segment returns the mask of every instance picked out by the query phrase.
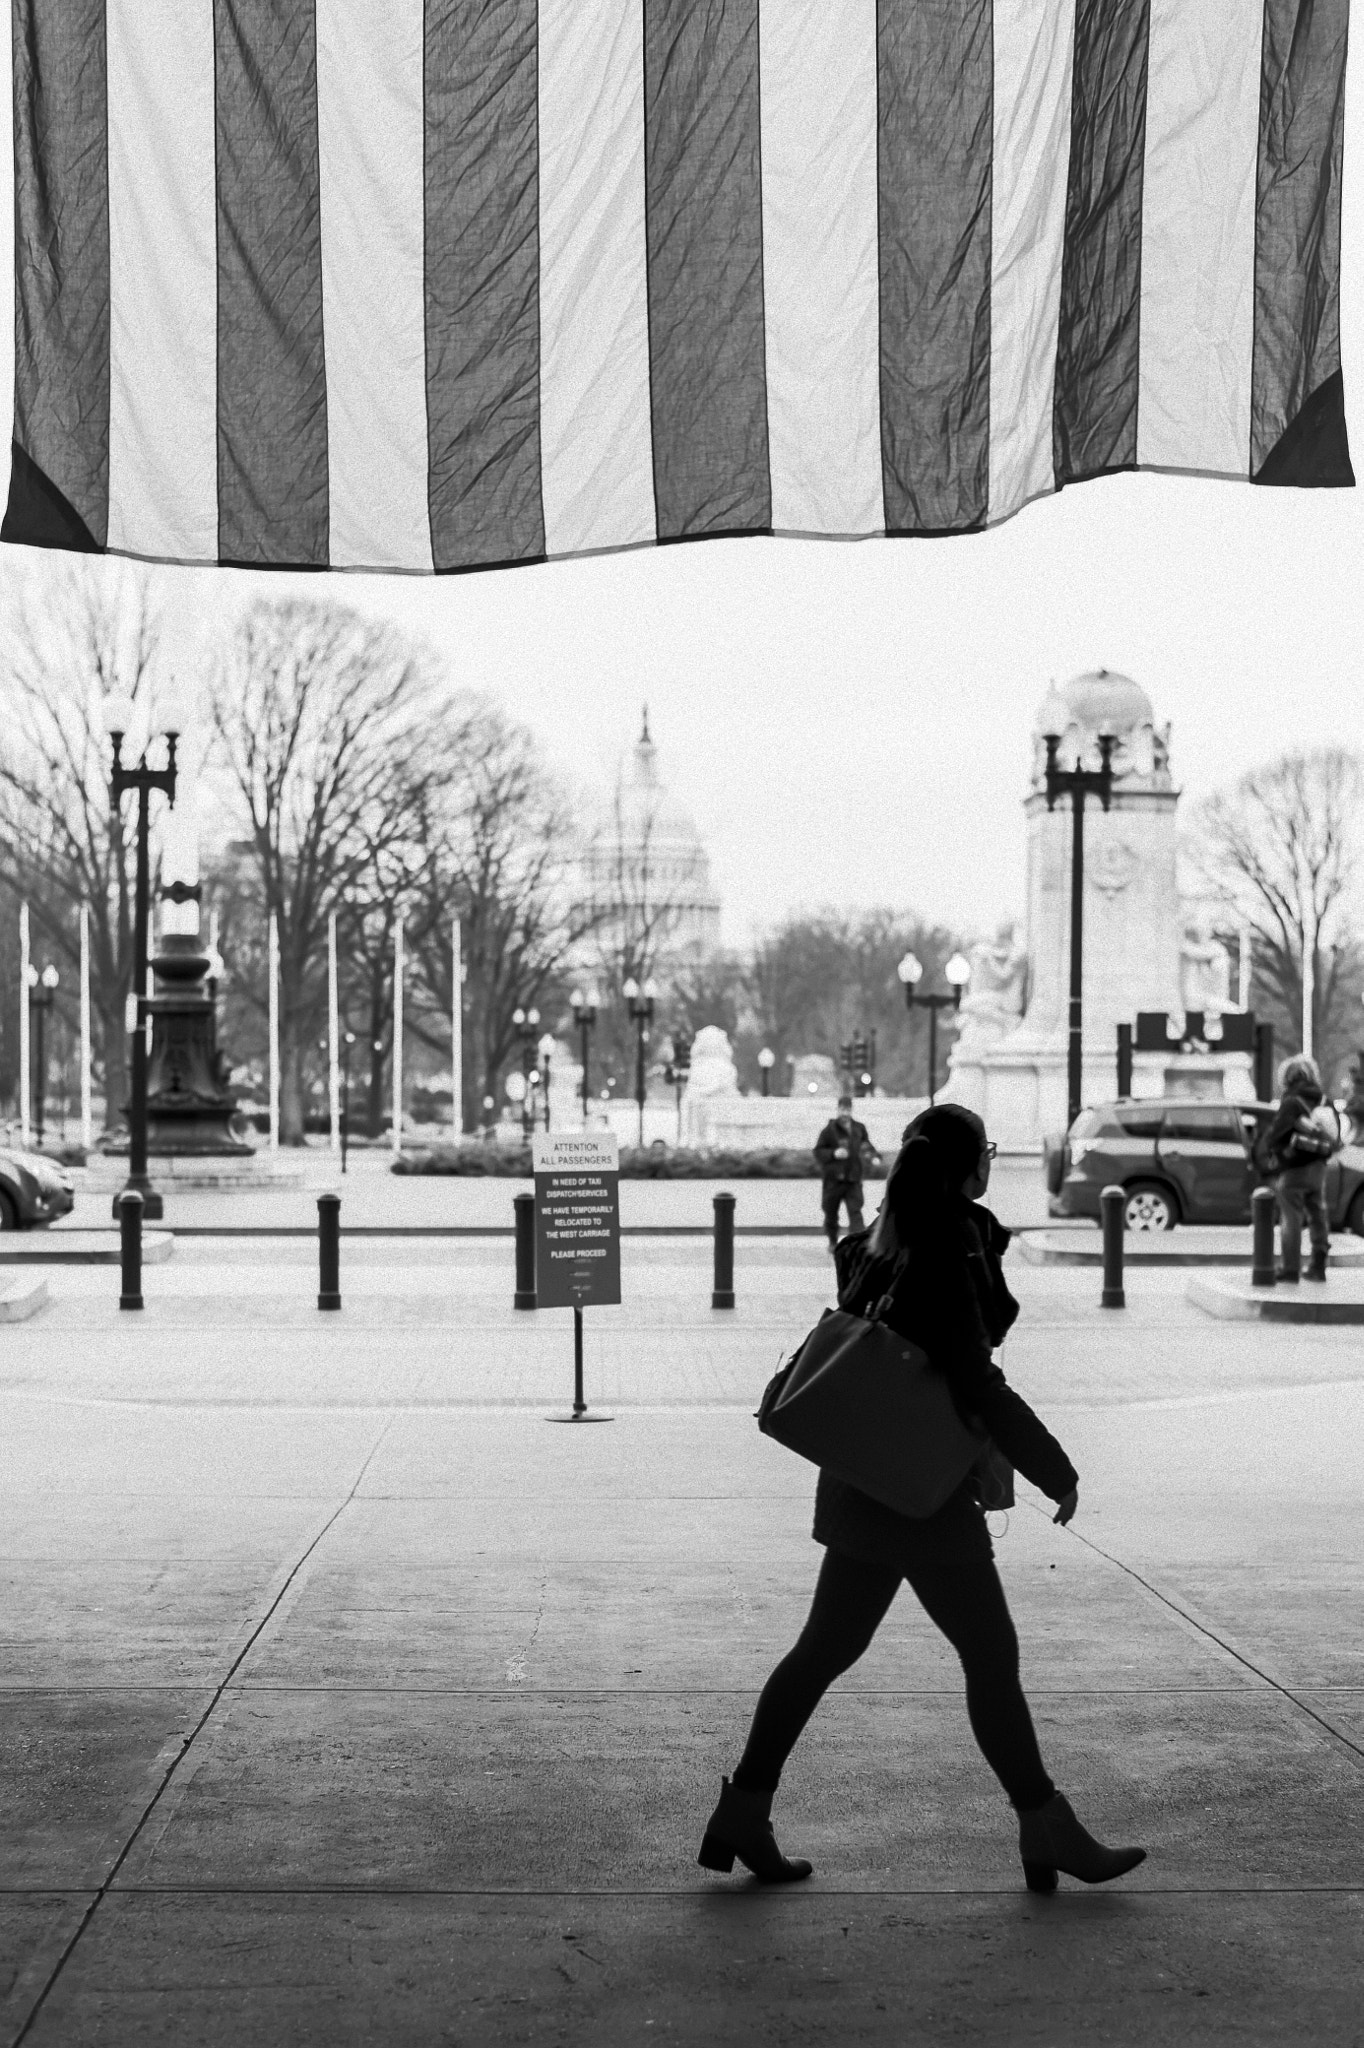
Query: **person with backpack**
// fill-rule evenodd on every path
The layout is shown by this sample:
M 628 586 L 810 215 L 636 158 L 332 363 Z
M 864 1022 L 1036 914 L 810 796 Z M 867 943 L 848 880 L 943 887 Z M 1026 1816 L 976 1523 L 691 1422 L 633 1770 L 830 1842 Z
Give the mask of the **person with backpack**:
M 707 1824 L 698 1860 L 703 1868 L 728 1871 L 737 1857 L 762 1882 L 788 1882 L 811 1874 L 809 1861 L 784 1857 L 774 1839 L 770 1808 L 787 1758 L 828 1686 L 861 1658 L 905 1579 L 962 1660 L 972 1732 L 1018 1816 L 1020 1854 L 1030 1890 L 1054 1891 L 1059 1870 L 1094 1884 L 1122 1875 L 1145 1859 L 1142 1848 L 1108 1849 L 1088 1834 L 1046 1771 L 1020 1681 L 1018 1641 L 994 1560 L 982 1500 L 993 1500 L 999 1453 L 1057 1503 L 1056 1523 L 1068 1524 L 1077 1507 L 1078 1474 L 1060 1445 L 991 1359 L 1019 1312 L 999 1264 L 1010 1235 L 978 1200 L 987 1189 L 992 1151 L 980 1118 L 958 1105 L 937 1105 L 914 1118 L 889 1176 L 875 1227 L 844 1239 L 835 1252 L 841 1310 L 872 1317 L 917 1348 L 946 1383 L 953 1408 L 989 1434 L 980 1458 L 937 1510 L 921 1518 L 900 1512 L 821 1467 L 812 1535 L 826 1550 L 806 1627 L 762 1689 L 743 1754 Z
M 1323 1198 L 1327 1164 L 1342 1143 L 1335 1110 L 1325 1103 L 1319 1070 L 1311 1057 L 1299 1054 L 1286 1060 L 1280 1072 L 1280 1106 L 1265 1138 L 1266 1165 L 1277 1199 L 1280 1227 L 1280 1260 L 1275 1279 L 1290 1285 L 1300 1281 L 1302 1234 L 1306 1223 L 1312 1255 L 1304 1277 L 1313 1282 L 1325 1282 L 1331 1237 Z
M 852 1097 L 844 1094 L 838 1101 L 837 1116 L 822 1129 L 813 1151 L 822 1173 L 822 1210 L 825 1231 L 831 1251 L 837 1248 L 841 1205 L 846 1204 L 850 1233 L 863 1230 L 863 1181 L 865 1165 L 879 1164 L 880 1156 L 872 1144 L 867 1127 L 853 1116 Z

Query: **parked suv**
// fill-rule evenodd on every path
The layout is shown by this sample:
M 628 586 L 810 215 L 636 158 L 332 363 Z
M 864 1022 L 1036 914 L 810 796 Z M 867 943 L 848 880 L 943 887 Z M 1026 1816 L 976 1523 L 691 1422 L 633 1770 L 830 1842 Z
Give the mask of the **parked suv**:
M 1114 1183 L 1124 1188 L 1126 1228 L 1137 1231 L 1170 1230 L 1180 1223 L 1244 1224 L 1250 1221 L 1252 1192 L 1265 1180 L 1252 1155 L 1256 1142 L 1277 1113 L 1277 1104 L 1169 1099 L 1150 1101 L 1126 1100 L 1082 1111 L 1065 1140 L 1051 1142 L 1045 1150 L 1050 1214 L 1099 1219 L 1101 1189 Z M 1364 1147 L 1348 1143 L 1328 1164 L 1325 1197 L 1331 1228 L 1364 1235 Z
M 70 1212 L 74 1205 L 73 1185 L 69 1175 L 61 1165 L 42 1155 L 4 1147 L 0 1152 L 0 1231 L 24 1228 L 45 1224 Z

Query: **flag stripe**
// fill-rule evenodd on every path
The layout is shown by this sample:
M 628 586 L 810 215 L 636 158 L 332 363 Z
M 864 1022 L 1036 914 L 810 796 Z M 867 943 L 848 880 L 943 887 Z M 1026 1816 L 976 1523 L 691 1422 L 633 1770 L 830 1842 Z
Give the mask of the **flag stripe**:
M 660 539 L 770 529 L 771 522 L 763 301 L 758 0 L 731 0 L 699 7 L 690 0 L 644 0 L 647 211 L 651 379 L 657 531 Z
M 988 504 L 991 217 L 992 61 L 990 0 L 967 0 L 951 6 L 881 0 L 878 9 L 879 95 L 878 149 L 881 444 L 885 525 L 889 532 L 944 532 L 968 529 L 983 522 Z
M 541 410 L 543 489 L 547 552 L 557 555 L 652 541 L 655 536 L 650 409 L 644 170 L 643 28 L 640 0 L 539 0 Z
M 217 274 L 213 0 L 107 0 L 111 326 L 109 548 L 160 558 L 202 560 L 217 553 Z
M 845 535 L 872 532 L 884 526 L 880 444 L 877 194 L 877 0 L 846 0 L 836 9 L 825 0 L 764 0 L 762 15 L 762 177 L 767 390 L 772 474 L 772 523 L 776 529 Z
M 16 0 L 14 16 L 16 299 L 15 441 L 40 473 L 68 502 L 98 548 L 107 544 L 109 409 L 109 252 L 105 0 Z
M 1054 464 L 1058 484 L 1134 465 L 1136 461 L 1140 349 L 1140 292 L 1146 84 L 1150 0 L 1077 0 L 1069 173 L 1054 416 Z
M 1151 0 L 1141 295 L 1141 358 L 1138 453 L 1142 465 L 1246 477 L 1249 459 L 1256 186 L 1245 170 L 1257 160 L 1263 0 Z
M 994 171 L 992 223 L 990 410 L 990 520 L 999 520 L 1055 486 L 1054 450 L 1055 382 L 1065 230 L 1073 70 L 1075 0 L 994 0 Z
M 425 390 L 423 0 L 389 0 L 381 13 L 365 0 L 317 0 L 321 241 L 329 451 L 330 561 L 335 567 L 368 566 L 431 571 Z
M 1319 0 L 1307 9 L 1294 0 L 1265 0 L 1261 88 L 1250 468 L 1256 474 L 1312 394 L 1340 369 L 1341 182 L 1348 0 Z
M 328 463 L 318 164 L 315 13 L 310 0 L 283 10 L 272 0 L 215 0 L 218 209 L 218 429 L 219 553 L 225 563 L 325 568 L 328 562 Z
M 431 530 L 436 570 L 495 565 L 543 557 L 545 540 L 541 479 L 537 69 L 535 0 L 428 0 L 426 36 L 426 115 L 427 389 Z

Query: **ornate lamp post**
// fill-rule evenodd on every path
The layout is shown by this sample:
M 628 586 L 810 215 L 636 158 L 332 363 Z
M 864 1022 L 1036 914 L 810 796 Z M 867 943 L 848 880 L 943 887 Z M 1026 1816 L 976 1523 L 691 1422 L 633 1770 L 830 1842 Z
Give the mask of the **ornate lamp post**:
M 677 1142 L 682 1143 L 682 1096 L 689 1079 L 693 1036 L 681 1031 L 675 1031 L 672 1036 L 669 1061 L 665 1069 L 665 1081 L 674 1086 L 677 1121 Z
M 34 1035 L 34 1066 L 35 1126 L 37 1149 L 42 1150 L 44 1144 L 47 1085 L 47 1065 L 44 1030 L 46 1016 L 52 1010 L 59 981 L 58 969 L 50 962 L 40 973 L 30 965 L 28 972 L 30 1016 Z
M 162 791 L 173 807 L 176 789 L 176 743 L 185 722 L 177 704 L 165 705 L 157 722 L 167 741 L 167 766 L 161 770 L 149 768 L 145 746 L 137 767 L 124 767 L 121 746 L 136 714 L 130 696 L 115 692 L 105 699 L 104 724 L 112 742 L 111 804 L 117 819 L 123 795 L 131 789 L 138 796 L 132 976 L 132 988 L 127 1005 L 132 1038 L 131 1083 L 129 1105 L 129 1175 L 123 1191 L 142 1194 L 144 1220 L 159 1220 L 164 1213 L 161 1195 L 152 1189 L 147 1172 L 147 1096 L 148 1060 L 145 1025 L 150 895 L 149 809 L 152 792 Z M 117 1195 L 112 1206 L 115 1220 L 120 1216 Z
M 1070 794 L 1073 820 L 1071 882 L 1070 971 L 1068 1045 L 1068 1098 L 1067 1131 L 1080 1113 L 1082 1092 L 1082 964 L 1083 940 L 1084 817 L 1086 795 L 1098 795 L 1105 813 L 1110 809 L 1113 780 L 1112 757 L 1116 737 L 1111 733 L 1099 733 L 1100 767 L 1096 770 L 1083 769 L 1078 762 L 1072 769 L 1060 769 L 1056 759 L 1061 735 L 1054 732 L 1043 734 L 1046 747 L 1046 800 L 1050 812 L 1061 795 Z
M 521 1100 L 521 1114 L 523 1134 L 528 1140 L 533 1132 L 534 1118 L 534 1101 L 532 1093 L 532 1076 L 535 1066 L 535 1052 L 540 1016 L 537 1008 L 527 1010 L 519 1007 L 513 1012 L 512 1021 L 516 1029 L 520 1047 L 521 1067 L 524 1090 Z
M 771 1071 L 775 1063 L 775 1054 L 771 1048 L 765 1046 L 759 1050 L 757 1057 L 761 1079 L 761 1093 L 764 1098 L 769 1097 Z
M 936 1100 L 937 1013 L 946 1008 L 959 1009 L 963 991 L 970 978 L 970 963 L 962 953 L 956 952 L 944 967 L 944 975 L 949 984 L 950 993 L 918 993 L 918 985 L 924 974 L 924 966 L 911 951 L 898 962 L 897 973 L 904 989 L 907 1009 L 926 1008 L 929 1014 L 929 1100 L 931 1106 Z
M 644 1143 L 644 1112 L 646 1096 L 646 1052 L 658 994 L 657 984 L 651 977 L 641 986 L 632 976 L 623 983 L 622 992 L 627 1000 L 630 1015 L 636 1026 L 637 1033 L 635 1094 L 638 1107 L 640 1148 Z
M 589 1072 L 590 1036 L 598 1015 L 599 997 L 595 988 L 590 988 L 585 992 L 576 989 L 570 998 L 573 1015 L 580 1034 L 581 1058 L 581 1093 L 583 1122 L 584 1129 L 588 1127 L 590 1093 Z
M 547 1133 L 550 1128 L 550 1094 L 551 1062 L 556 1043 L 552 1034 L 546 1033 L 539 1039 L 538 1048 L 540 1063 L 540 1083 L 543 1106 L 544 1124 Z

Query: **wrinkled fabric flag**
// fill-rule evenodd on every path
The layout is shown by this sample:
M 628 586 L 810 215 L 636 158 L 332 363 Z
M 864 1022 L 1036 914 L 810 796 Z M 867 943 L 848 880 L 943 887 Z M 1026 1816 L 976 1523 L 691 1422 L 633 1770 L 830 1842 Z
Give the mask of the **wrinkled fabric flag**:
M 654 543 L 754 533 L 855 537 L 976 532 L 1069 483 L 1135 467 L 1311 487 L 1352 484 L 1339 365 L 1340 197 L 1347 0 L 616 0 L 15 0 L 17 330 L 15 440 L 5 540 L 193 563 L 451 573 Z

